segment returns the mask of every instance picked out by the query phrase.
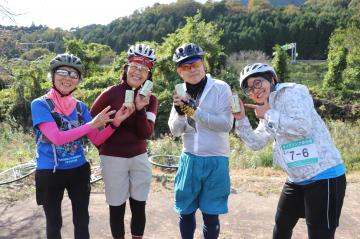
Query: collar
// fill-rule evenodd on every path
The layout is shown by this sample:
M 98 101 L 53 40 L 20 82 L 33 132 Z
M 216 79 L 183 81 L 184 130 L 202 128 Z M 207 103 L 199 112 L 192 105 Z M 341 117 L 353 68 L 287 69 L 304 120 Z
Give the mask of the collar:
M 189 93 L 191 97 L 195 99 L 199 93 L 203 92 L 203 90 L 205 87 L 207 80 L 206 74 L 204 77 L 199 83 L 195 84 L 185 83 L 186 85 L 187 92 Z

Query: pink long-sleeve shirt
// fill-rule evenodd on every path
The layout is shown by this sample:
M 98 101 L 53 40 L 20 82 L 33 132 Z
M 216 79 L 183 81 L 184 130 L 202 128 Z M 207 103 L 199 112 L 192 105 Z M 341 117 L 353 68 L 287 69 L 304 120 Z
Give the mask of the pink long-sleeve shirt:
M 86 135 L 94 145 L 98 146 L 102 144 L 106 139 L 112 135 L 115 130 L 109 126 L 100 131 L 96 128 L 92 128 L 89 123 L 83 125 L 79 127 L 65 131 L 61 131 L 58 127 L 55 122 L 45 122 L 39 124 L 39 128 L 42 133 L 54 144 L 59 146 L 73 141 L 77 139 Z

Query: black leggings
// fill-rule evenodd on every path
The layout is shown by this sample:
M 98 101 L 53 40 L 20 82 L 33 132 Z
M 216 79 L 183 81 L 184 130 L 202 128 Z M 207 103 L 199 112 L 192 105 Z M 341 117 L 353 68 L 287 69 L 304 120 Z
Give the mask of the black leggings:
M 204 224 L 203 227 L 203 233 L 204 239 L 217 239 L 219 235 L 220 231 L 220 224 L 218 215 L 214 215 L 203 213 L 202 212 Z M 181 214 L 179 219 L 179 224 L 181 236 L 182 239 L 193 239 L 196 227 L 196 222 L 195 213 L 197 212 L 194 212 L 190 214 Z
M 306 220 L 308 231 L 308 239 L 333 239 L 338 225 L 346 189 L 346 179 L 345 174 L 336 178 L 321 180 L 315 182 L 307 185 L 297 185 L 287 181 L 284 186 L 279 200 L 277 212 L 275 218 L 275 224 L 273 232 L 273 239 L 290 239 L 292 235 L 292 232 L 299 218 L 305 218 Z
M 72 206 L 74 230 L 74 239 L 89 239 L 89 233 L 88 227 L 89 221 L 89 215 L 88 210 L 90 191 L 90 165 L 87 163 L 78 168 L 63 170 L 57 170 L 54 174 L 52 170 L 38 170 L 35 175 L 36 187 L 36 197 L 38 205 L 43 205 L 46 218 L 46 230 L 47 238 L 52 239 L 60 239 L 61 237 L 62 218 L 61 211 L 61 205 L 65 189 L 67 190 Z
M 146 218 L 145 209 L 146 201 L 138 201 L 132 198 L 129 198 L 131 213 L 132 211 L 131 225 L 130 223 L 131 233 L 134 236 L 142 236 L 144 232 L 146 222 Z M 124 224 L 124 219 L 126 204 L 126 202 L 119 206 L 109 206 L 110 216 L 110 225 L 113 238 L 120 238 L 124 237 L 125 233 Z
M 275 222 L 276 220 L 276 224 L 274 227 L 273 235 L 273 239 L 290 239 L 292 235 L 293 228 L 294 228 L 298 220 L 298 218 L 289 217 L 278 212 L 277 211 Z M 327 228 L 312 228 L 308 226 L 308 238 L 311 239 L 334 239 L 335 233 L 336 228 L 329 229 Z

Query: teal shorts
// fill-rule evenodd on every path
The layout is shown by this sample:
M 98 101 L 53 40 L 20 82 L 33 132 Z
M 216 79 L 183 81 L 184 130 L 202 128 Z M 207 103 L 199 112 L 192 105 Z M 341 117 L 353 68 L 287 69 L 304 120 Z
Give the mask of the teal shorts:
M 181 153 L 179 167 L 175 177 L 174 187 L 175 195 L 175 210 L 180 214 L 189 214 L 195 211 L 199 208 L 203 213 L 216 215 L 220 214 L 224 214 L 228 212 L 228 197 L 230 192 L 229 162 L 228 157 L 220 156 L 198 156 L 188 153 Z

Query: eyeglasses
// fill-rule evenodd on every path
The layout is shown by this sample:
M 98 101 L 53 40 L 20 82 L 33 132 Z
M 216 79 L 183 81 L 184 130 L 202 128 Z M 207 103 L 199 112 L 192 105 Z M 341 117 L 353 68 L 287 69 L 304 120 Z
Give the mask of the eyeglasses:
M 245 94 L 248 95 L 254 94 L 253 93 L 255 89 L 260 89 L 262 86 L 262 82 L 266 79 L 261 78 L 257 78 L 259 79 L 255 79 L 253 82 L 253 85 L 244 89 Z
M 150 72 L 150 69 L 148 67 L 140 65 L 134 64 L 128 64 L 129 69 L 130 71 L 134 71 L 138 70 L 142 73 L 140 74 L 146 74 Z
M 79 74 L 75 71 L 70 71 L 63 69 L 59 69 L 55 71 L 55 74 L 63 77 L 70 77 L 72 79 L 78 79 L 80 78 Z
M 186 64 L 182 64 L 177 67 L 181 69 L 179 70 L 186 71 L 187 71 L 191 69 L 191 68 L 195 68 L 196 69 L 200 67 L 200 66 L 204 64 L 203 63 L 200 59 L 199 61 L 191 63 Z

